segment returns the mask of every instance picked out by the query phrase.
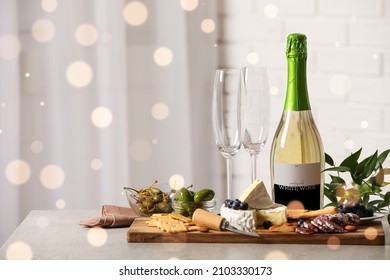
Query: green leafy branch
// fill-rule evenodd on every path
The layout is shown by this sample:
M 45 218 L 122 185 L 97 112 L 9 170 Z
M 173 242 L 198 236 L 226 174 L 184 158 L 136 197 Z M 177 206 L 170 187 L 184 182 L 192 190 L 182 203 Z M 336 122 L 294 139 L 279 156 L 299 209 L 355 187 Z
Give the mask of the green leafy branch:
M 362 148 L 361 148 L 343 160 L 340 165 L 336 166 L 331 156 L 325 153 L 325 161 L 330 167 L 323 170 L 323 172 L 334 172 L 333 175 L 329 173 L 331 181 L 325 184 L 324 191 L 325 196 L 331 201 L 327 206 L 336 206 L 350 201 L 359 203 L 363 205 L 367 208 L 371 208 L 376 212 L 381 212 L 385 211 L 390 212 L 390 192 L 383 193 L 383 187 L 390 185 L 390 182 L 385 182 L 384 178 L 386 174 L 390 174 L 390 169 L 383 168 L 382 165 L 390 152 L 390 149 L 386 150 L 378 155 L 378 151 L 359 162 L 359 158 L 361 154 Z M 348 183 L 341 177 L 341 173 L 345 173 L 349 175 L 352 181 Z M 390 213 L 387 218 L 390 225 Z

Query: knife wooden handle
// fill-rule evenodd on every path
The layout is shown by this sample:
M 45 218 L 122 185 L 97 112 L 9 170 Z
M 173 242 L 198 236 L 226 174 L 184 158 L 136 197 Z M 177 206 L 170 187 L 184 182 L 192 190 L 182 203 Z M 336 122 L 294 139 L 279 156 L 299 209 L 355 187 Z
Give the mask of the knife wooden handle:
M 192 220 L 196 225 L 206 227 L 210 229 L 215 230 L 221 231 L 222 222 L 224 221 L 224 218 L 216 214 L 207 211 L 200 208 L 197 208 L 194 212 L 192 218 Z

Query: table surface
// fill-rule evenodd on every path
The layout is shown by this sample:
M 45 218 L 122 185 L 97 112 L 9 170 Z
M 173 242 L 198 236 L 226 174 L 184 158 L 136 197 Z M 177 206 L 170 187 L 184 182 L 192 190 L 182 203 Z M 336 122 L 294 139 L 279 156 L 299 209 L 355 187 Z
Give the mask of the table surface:
M 202 260 L 209 259 L 213 260 L 230 259 L 234 260 L 253 259 L 282 259 L 303 260 L 314 259 L 318 260 L 325 259 L 346 259 L 350 260 L 355 259 L 390 260 L 390 228 L 384 218 L 382 222 L 385 230 L 385 246 L 362 245 L 358 246 L 352 245 L 337 246 L 317 245 L 271 244 L 251 244 L 185 243 L 128 243 L 126 238 L 127 228 L 113 228 L 102 230 L 99 235 L 101 239 L 91 239 L 90 229 L 78 225 L 79 221 L 99 216 L 100 211 L 84 210 L 77 211 L 59 210 L 35 210 L 30 213 L 0 249 L 0 259 L 7 259 L 7 250 L 16 242 L 23 242 L 28 245 L 31 250 L 33 259 L 49 260 L 53 259 L 66 260 L 124 260 L 128 259 L 145 260 L 165 259 Z

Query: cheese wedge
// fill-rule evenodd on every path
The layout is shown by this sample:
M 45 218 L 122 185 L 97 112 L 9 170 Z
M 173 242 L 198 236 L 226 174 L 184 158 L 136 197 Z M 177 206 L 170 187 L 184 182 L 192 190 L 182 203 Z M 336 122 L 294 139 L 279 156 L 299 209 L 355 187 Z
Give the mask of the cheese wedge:
M 257 226 L 262 226 L 265 221 L 269 221 L 274 225 L 279 225 L 283 224 L 287 222 L 287 207 L 283 205 L 279 205 L 281 206 L 272 209 L 258 210 L 256 211 L 257 217 L 256 222 L 257 220 Z
M 267 191 L 263 181 L 257 179 L 247 188 L 246 188 L 239 198 L 241 200 L 239 201 L 244 201 L 248 203 L 249 207 L 253 209 L 267 209 L 274 208 L 274 204 Z

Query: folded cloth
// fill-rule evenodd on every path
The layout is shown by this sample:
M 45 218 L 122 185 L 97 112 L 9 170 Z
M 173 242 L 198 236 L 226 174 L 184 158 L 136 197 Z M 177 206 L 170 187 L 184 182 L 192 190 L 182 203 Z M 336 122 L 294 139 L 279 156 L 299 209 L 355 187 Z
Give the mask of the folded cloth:
M 79 224 L 83 226 L 90 227 L 94 227 L 98 226 L 103 227 L 123 227 L 130 226 L 134 220 L 137 216 L 135 212 L 131 208 L 112 205 L 102 205 L 101 217 L 96 217 L 85 220 L 80 221 Z

